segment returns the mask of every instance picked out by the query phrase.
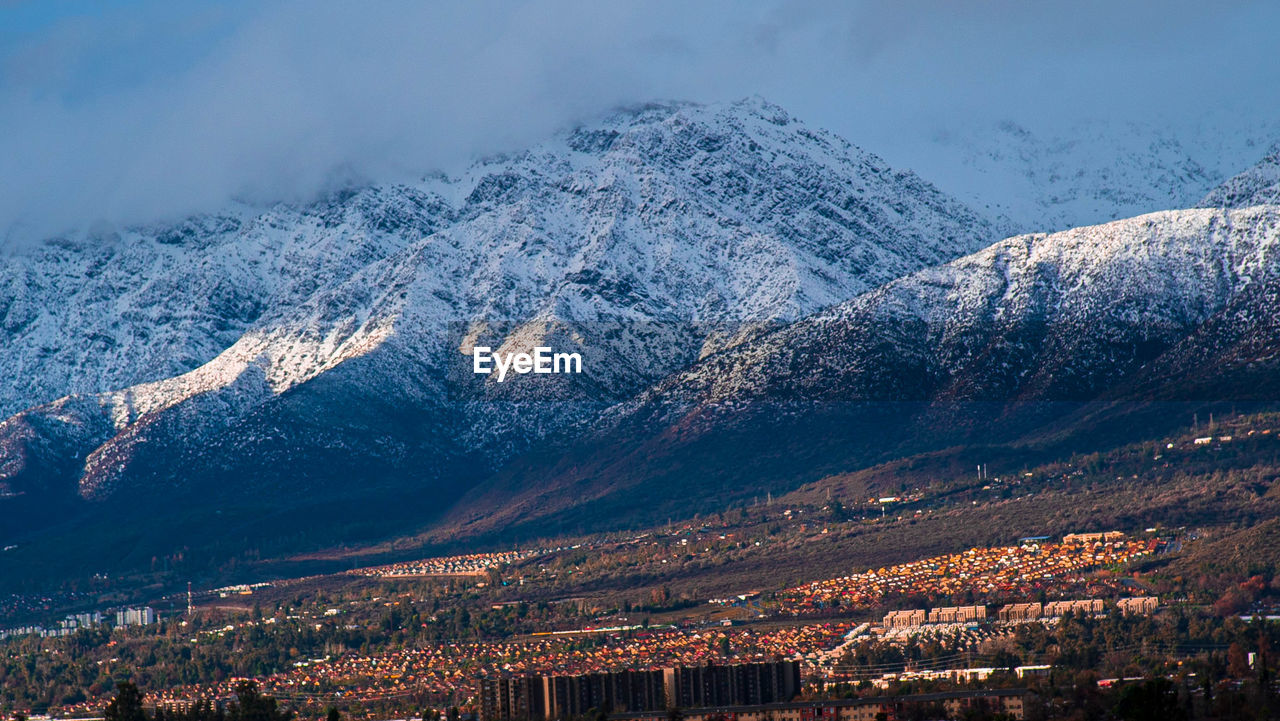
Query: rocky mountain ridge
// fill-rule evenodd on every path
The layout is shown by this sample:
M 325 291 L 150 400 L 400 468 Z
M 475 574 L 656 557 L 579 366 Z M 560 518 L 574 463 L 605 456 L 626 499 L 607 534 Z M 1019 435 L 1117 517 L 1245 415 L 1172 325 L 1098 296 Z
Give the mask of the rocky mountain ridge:
M 462 178 L 428 178 L 416 187 L 368 188 L 301 209 L 280 208 L 251 218 L 207 218 L 145 236 L 141 232 L 96 246 L 42 249 L 23 262 L 67 267 L 70 285 L 93 256 L 109 271 L 86 298 L 54 299 L 65 286 L 31 281 L 57 276 L 47 270 L 15 270 L 7 284 L 11 317 L 41 298 L 45 309 L 12 326 L 16 343 L 6 362 L 29 367 L 41 341 L 62 355 L 44 361 L 37 385 L 13 391 L 8 404 L 68 391 L 76 394 L 23 411 L 0 425 L 0 479 L 12 494 L 72 486 L 81 498 L 104 498 L 125 489 L 154 492 L 194 483 L 222 487 L 221 478 L 244 478 L 256 488 L 342 486 L 353 473 L 407 474 L 426 486 L 440 479 L 453 459 L 495 463 L 537 438 L 722 347 L 749 325 L 789 322 L 914 270 L 981 247 L 993 238 L 986 220 L 909 173 L 899 172 L 834 136 L 807 128 L 774 105 L 752 100 L 725 106 L 651 105 L 619 113 L 594 126 L 579 128 L 527 152 L 480 161 Z M 520 402 L 540 400 L 532 383 L 459 389 L 449 373 L 477 341 L 501 347 L 527 346 L 552 329 L 571 336 L 587 353 L 629 360 L 593 377 L 588 392 L 531 410 Z M 157 332 L 135 307 L 145 304 L 158 316 L 185 319 L 177 325 L 162 361 L 131 369 L 127 361 Z M 60 326 L 65 332 L 104 335 L 105 353 L 48 340 Z M 218 325 L 223 306 L 243 310 Z
M 1058 233 L 1016 236 L 942 266 L 928 268 L 711 357 L 608 410 L 594 422 L 595 436 L 575 439 L 556 455 L 511 468 L 461 501 L 453 532 L 549 521 L 569 508 L 598 503 L 596 516 L 683 488 L 682 504 L 703 496 L 741 502 L 764 487 L 779 492 L 833 473 L 951 446 L 1017 441 L 1060 428 L 1104 427 L 1096 413 L 1144 412 L 1151 404 L 1183 405 L 1276 400 L 1280 335 L 1268 306 L 1280 285 L 1280 205 L 1168 211 Z M 751 465 L 740 466 L 741 448 L 750 448 Z M 1073 425 L 1083 414 L 1095 414 L 1087 424 Z

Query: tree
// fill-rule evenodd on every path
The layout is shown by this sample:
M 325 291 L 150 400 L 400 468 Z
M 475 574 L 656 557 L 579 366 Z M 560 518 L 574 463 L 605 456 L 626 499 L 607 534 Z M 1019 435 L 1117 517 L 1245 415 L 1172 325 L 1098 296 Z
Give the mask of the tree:
M 1242 646 L 1237 642 L 1233 642 L 1228 649 L 1228 673 L 1235 678 L 1246 678 L 1249 674 L 1249 666 L 1247 654 Z
M 1178 703 L 1176 688 L 1172 681 L 1162 678 L 1152 678 L 1139 683 L 1127 685 L 1120 690 L 1115 710 L 1117 716 L 1126 721 L 1178 721 L 1186 718 L 1185 710 Z
M 256 683 L 248 681 L 242 681 L 236 687 L 237 700 L 231 704 L 228 715 L 229 721 L 291 721 L 293 717 L 293 712 L 279 709 L 274 698 L 259 694 Z
M 838 500 L 832 500 L 829 505 L 831 520 L 838 522 L 842 522 L 848 520 L 848 513 L 842 503 Z
M 147 721 L 142 705 L 143 695 L 133 682 L 125 681 L 118 684 L 116 696 L 107 706 L 104 712 L 104 721 Z
M 1002 648 L 995 653 L 992 666 L 996 668 L 1006 669 L 1012 672 L 1015 668 L 1021 664 L 1021 657 L 1016 653 L 1008 649 Z

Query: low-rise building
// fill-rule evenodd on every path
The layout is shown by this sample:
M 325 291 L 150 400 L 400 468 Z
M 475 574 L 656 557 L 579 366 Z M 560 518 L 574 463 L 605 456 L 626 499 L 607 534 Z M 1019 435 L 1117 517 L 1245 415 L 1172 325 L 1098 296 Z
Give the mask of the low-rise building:
M 1042 617 L 1043 611 L 1043 604 L 1037 603 L 1020 603 L 1007 605 L 998 610 L 997 617 L 1000 622 L 1018 623 L 1036 620 Z
M 148 607 L 124 609 L 115 613 L 115 626 L 120 627 L 143 625 L 150 625 L 156 622 L 156 614 L 153 608 Z
M 1129 614 L 1146 615 L 1154 612 L 1159 606 L 1158 598 L 1153 596 L 1144 597 L 1126 598 L 1117 601 L 1117 606 L 1122 613 Z

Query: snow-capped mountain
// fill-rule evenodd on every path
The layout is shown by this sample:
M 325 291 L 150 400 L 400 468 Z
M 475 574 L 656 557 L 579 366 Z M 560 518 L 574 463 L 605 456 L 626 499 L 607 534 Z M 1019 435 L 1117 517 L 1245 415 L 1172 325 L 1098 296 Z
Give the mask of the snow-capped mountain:
M 1196 210 L 1168 211 L 1058 233 L 1017 236 L 947 264 L 918 272 L 700 364 L 668 382 L 682 396 L 696 386 L 700 403 L 715 404 L 724 399 L 812 397 L 816 400 L 893 398 L 1089 400 L 1223 310 L 1244 289 L 1280 277 L 1280 206 L 1261 206 L 1240 210 Z M 679 414 L 684 403 L 665 398 L 660 405 Z M 892 354 L 875 350 L 882 344 L 893 346 Z
M 937 132 L 932 143 L 921 144 L 911 157 L 895 158 L 897 162 L 917 169 L 938 185 L 994 219 L 1006 235 L 1031 232 L 1050 232 L 1111 221 L 1156 211 L 1194 206 L 1211 189 L 1255 162 L 1280 133 L 1280 124 L 1274 122 L 1224 123 L 1209 114 L 1198 122 L 1173 127 L 1156 122 L 1098 120 L 1083 122 L 1058 130 L 1033 129 L 1010 119 L 987 127 L 959 124 Z M 1232 127 L 1233 132 L 1221 132 L 1223 126 Z
M 986 220 L 910 173 L 900 172 L 836 137 L 806 127 L 774 105 L 752 100 L 721 106 L 663 104 L 624 111 L 522 153 L 481 161 L 459 178 L 430 177 L 417 185 L 367 188 L 306 207 L 196 219 L 173 229 L 135 230 L 102 240 L 49 244 L 13 259 L 0 290 L 10 350 L 0 358 L 8 371 L 30 379 L 1 399 L 10 408 L 35 405 L 0 425 L 0 481 L 12 492 L 74 487 L 84 497 L 101 499 L 122 488 L 162 490 L 203 481 L 230 492 L 236 478 L 263 490 L 277 481 L 318 493 L 315 473 L 332 480 L 413 475 L 412 483 L 447 475 L 450 462 L 492 464 L 534 438 L 744 337 L 741 326 L 792 321 L 903 275 L 977 249 L 995 238 Z M 531 409 L 524 402 L 538 399 L 536 384 L 461 386 L 453 373 L 473 344 L 523 348 L 549 332 L 572 338 L 589 358 L 628 358 L 591 378 L 589 392 Z
M 0 321 L 6 348 L 0 355 L 0 373 L 11 380 L 0 389 L 0 412 L 5 415 L 70 394 L 95 394 L 175 376 L 207 363 L 266 317 L 349 278 L 352 274 L 451 221 L 451 209 L 442 199 L 416 189 L 400 186 L 368 189 L 307 208 L 278 207 L 262 213 L 241 207 L 222 215 L 196 217 L 172 227 L 139 228 L 20 247 L 6 254 L 0 267 Z
M 575 440 L 555 465 L 518 464 L 463 499 L 456 516 L 474 520 L 473 532 L 523 522 L 544 522 L 572 507 L 597 518 L 643 502 L 663 514 L 662 498 L 692 504 L 700 494 L 726 502 L 745 500 L 767 488 L 782 490 L 831 474 L 927 450 L 1024 438 L 1098 406 L 1120 414 L 1151 404 L 1275 400 L 1280 389 L 1280 332 L 1273 306 L 1280 283 L 1280 205 L 1244 208 L 1167 211 L 1058 233 L 1015 236 L 951 263 L 926 269 L 707 359 L 604 413 L 592 438 Z M 743 448 L 751 448 L 749 468 L 739 464 Z
M 998 238 L 993 223 L 932 185 L 756 99 L 728 105 L 657 104 L 625 110 L 520 153 L 480 160 L 461 175 L 344 192 L 307 206 L 239 209 L 179 224 L 47 243 L 9 254 L 0 279 L 0 318 L 9 340 L 0 367 L 19 381 L 0 391 L 0 404 L 16 413 L 0 424 L 0 536 L 20 536 L 70 508 L 90 519 L 97 500 L 150 499 L 151 517 L 241 506 L 246 493 L 276 514 L 329 504 L 341 519 L 377 519 L 392 509 L 419 525 L 448 511 L 447 533 L 538 526 L 568 509 L 612 517 L 715 498 L 717 504 L 920 450 L 1039 433 L 1099 404 L 1267 393 L 1280 338 L 1269 310 L 1280 290 L 1274 154 L 1204 197 L 1205 208 L 1159 212 L 1055 233 Z M 1014 139 L 1020 158 L 982 156 L 1027 183 L 995 212 L 1012 226 L 1015 206 L 1046 224 L 1162 203 L 1190 205 L 1229 172 L 1200 165 L 1173 140 L 1118 158 L 1109 171 L 1039 174 L 1044 167 L 1069 168 L 1079 150 Z M 583 353 L 582 377 L 494 379 L 470 373 L 471 349 L 524 350 L 540 344 Z
M 1272 146 L 1264 158 L 1255 165 L 1234 176 L 1213 190 L 1201 200 L 1200 207 L 1221 207 L 1238 208 L 1266 204 L 1280 204 L 1280 144 Z

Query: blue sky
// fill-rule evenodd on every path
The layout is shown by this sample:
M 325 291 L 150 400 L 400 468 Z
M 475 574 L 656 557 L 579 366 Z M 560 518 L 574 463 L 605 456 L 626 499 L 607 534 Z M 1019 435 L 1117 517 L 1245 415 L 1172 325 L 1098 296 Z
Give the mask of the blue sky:
M 0 226 L 12 234 L 46 234 L 97 222 L 133 223 L 213 208 L 234 196 L 265 200 L 303 198 L 323 187 L 338 172 L 389 180 L 457 166 L 476 154 L 520 146 L 616 105 L 654 99 L 720 101 L 760 94 L 802 118 L 929 176 L 925 139 L 954 125 L 1012 119 L 1034 128 L 1061 126 L 1082 118 L 1115 118 L 1187 124 L 1211 112 L 1227 134 L 1236 120 L 1277 116 L 1280 66 L 1273 57 L 1280 4 L 1257 2 L 811 2 L 476 2 L 450 5 L 413 2 L 57 2 L 0 2 L 0 158 Z

